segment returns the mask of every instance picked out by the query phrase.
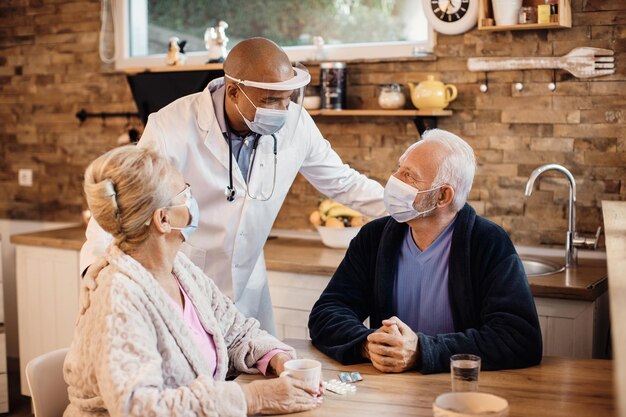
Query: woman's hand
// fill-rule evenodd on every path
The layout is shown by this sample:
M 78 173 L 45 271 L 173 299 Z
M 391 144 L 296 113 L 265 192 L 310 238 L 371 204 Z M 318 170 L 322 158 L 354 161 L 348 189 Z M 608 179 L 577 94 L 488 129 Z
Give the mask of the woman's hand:
M 284 365 L 286 362 L 292 359 L 288 354 L 280 352 L 280 353 L 275 354 L 272 358 L 269 363 L 269 370 L 268 374 L 272 373 L 278 376 L 285 370 Z
M 305 387 L 302 382 L 294 378 L 284 377 L 264 380 L 256 380 L 241 386 L 245 396 L 247 404 L 247 415 L 264 414 L 281 414 L 305 411 L 318 407 L 323 402 L 322 390 L 318 388 L 317 390 L 313 391 Z

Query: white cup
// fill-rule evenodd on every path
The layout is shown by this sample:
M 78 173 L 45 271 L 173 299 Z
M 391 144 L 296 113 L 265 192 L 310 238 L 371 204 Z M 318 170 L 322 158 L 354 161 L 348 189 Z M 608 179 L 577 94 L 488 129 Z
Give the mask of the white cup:
M 493 8 L 495 23 L 499 26 L 503 26 L 514 25 L 518 23 L 518 19 L 519 11 L 522 5 L 522 0 L 492 0 L 492 4 Z
M 321 363 L 318 361 L 310 359 L 295 359 L 287 361 L 284 365 L 285 369 L 281 374 L 280 377 L 288 376 L 302 381 L 306 387 L 314 391 L 318 389 L 321 381 Z

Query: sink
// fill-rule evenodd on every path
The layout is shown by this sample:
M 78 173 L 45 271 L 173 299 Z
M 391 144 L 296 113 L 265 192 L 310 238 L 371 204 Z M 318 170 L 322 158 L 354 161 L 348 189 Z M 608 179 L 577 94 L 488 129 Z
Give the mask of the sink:
M 564 270 L 563 266 L 555 262 L 534 258 L 525 257 L 521 257 L 522 263 L 527 276 L 528 277 L 532 277 L 543 276 L 558 273 Z

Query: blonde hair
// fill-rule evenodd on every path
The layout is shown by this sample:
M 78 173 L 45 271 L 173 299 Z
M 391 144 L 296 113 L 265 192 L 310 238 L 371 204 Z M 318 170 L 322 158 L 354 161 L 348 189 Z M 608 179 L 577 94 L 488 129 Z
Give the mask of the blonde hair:
M 111 150 L 94 160 L 87 168 L 84 179 L 84 190 L 89 208 L 96 222 L 107 232 L 113 236 L 115 243 L 124 252 L 130 252 L 143 243 L 149 237 L 149 227 L 145 226 L 155 210 L 166 205 L 169 201 L 167 188 L 163 186 L 164 180 L 173 168 L 167 160 L 152 150 L 129 145 Z

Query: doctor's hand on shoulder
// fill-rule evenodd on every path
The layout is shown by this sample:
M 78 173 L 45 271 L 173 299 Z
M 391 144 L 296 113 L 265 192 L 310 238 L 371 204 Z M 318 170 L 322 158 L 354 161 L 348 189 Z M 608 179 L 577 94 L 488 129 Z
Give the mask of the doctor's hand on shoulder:
M 395 316 L 382 321 L 383 326 L 375 332 L 370 334 L 367 338 L 362 347 L 362 355 L 366 358 L 370 360 L 375 368 L 382 372 L 391 373 L 397 373 L 402 372 L 416 368 L 420 360 L 419 341 L 417 334 L 407 325 Z

